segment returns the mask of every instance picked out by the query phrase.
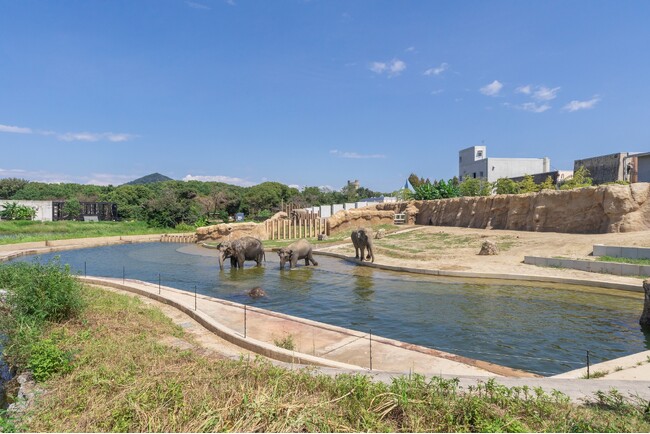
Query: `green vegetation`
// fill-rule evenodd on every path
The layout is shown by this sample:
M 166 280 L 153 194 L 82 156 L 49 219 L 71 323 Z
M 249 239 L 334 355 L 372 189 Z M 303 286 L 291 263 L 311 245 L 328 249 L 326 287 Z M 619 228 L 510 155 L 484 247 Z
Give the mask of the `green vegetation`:
M 139 235 L 194 231 L 194 227 L 185 227 L 181 226 L 177 228 L 152 228 L 144 222 L 109 222 L 105 221 L 99 222 L 58 221 L 54 222 L 22 221 L 0 221 L 0 245 L 27 242 L 81 238 L 128 235 Z
M 43 395 L 26 420 L 4 421 L 23 431 L 42 432 L 200 432 L 204 431 L 271 432 L 355 432 L 366 431 L 385 432 L 583 432 L 588 431 L 647 432 L 650 426 L 644 403 L 629 403 L 614 392 L 600 394 L 585 407 L 573 406 L 562 393 L 547 394 L 538 388 L 521 387 L 507 388 L 492 380 L 464 389 L 454 380 L 416 375 L 395 378 L 390 384 L 373 382 L 369 376 L 343 374 L 334 378 L 316 374 L 309 370 L 289 371 L 259 359 L 234 361 L 203 355 L 198 351 L 181 349 L 165 344 L 173 337 L 195 345 L 193 339 L 156 309 L 145 305 L 135 298 L 87 287 L 83 292 L 86 308 L 82 315 L 64 324 L 53 324 L 47 335 L 64 353 L 73 354 L 71 369 L 53 374 L 45 384 L 48 393 Z
M 36 211 L 31 207 L 25 205 L 21 205 L 15 202 L 10 203 L 8 202 L 2 205 L 3 208 L 0 212 L 0 219 L 7 220 L 33 220 L 36 215 Z
M 564 182 L 560 187 L 561 190 L 566 190 L 585 187 L 591 186 L 593 182 L 592 178 L 589 177 L 590 173 L 584 166 L 580 166 L 576 171 L 575 169 L 573 176 Z
M 287 334 L 281 338 L 275 339 L 274 340 L 274 345 L 281 348 L 293 351 L 295 348 L 295 344 L 293 339 L 293 335 L 289 334 Z
M 627 258 L 617 257 L 605 256 L 601 256 L 597 259 L 601 261 L 611 262 L 631 264 L 642 265 L 650 265 L 650 259 L 639 259 Z
M 296 189 L 277 182 L 267 182 L 250 187 L 241 187 L 218 182 L 184 181 L 162 181 L 131 185 L 127 184 L 115 187 L 73 184 L 51 184 L 27 181 L 14 178 L 0 179 L 0 198 L 11 200 L 50 200 L 65 201 L 64 214 L 67 218 L 76 218 L 80 213 L 80 202 L 112 202 L 117 204 L 119 219 L 143 221 L 153 227 L 173 228 L 180 224 L 197 225 L 202 223 L 226 221 L 237 212 L 243 212 L 250 220 L 264 220 L 287 205 L 299 208 L 307 206 L 357 201 L 361 199 L 383 195 L 363 187 L 357 189 L 352 185 L 347 185 L 339 191 L 324 190 L 317 187 L 306 187 L 301 193 Z M 155 177 L 151 179 L 165 179 Z
M 71 275 L 68 267 L 61 267 L 57 260 L 46 264 L 34 263 L 18 263 L 7 265 L 0 265 L 0 287 L 7 289 L 6 300 L 0 307 L 0 335 L 5 336 L 4 355 L 7 362 L 21 370 L 28 368 L 32 370 L 38 380 L 44 380 L 58 372 L 67 372 L 70 368 L 70 355 L 57 348 L 54 338 L 44 339 L 45 331 L 53 324 L 60 323 L 73 319 L 81 312 L 84 305 L 81 296 L 81 285 Z
M 34 284 L 41 294 L 23 303 L 39 318 L 46 318 L 38 338 L 31 342 L 27 361 L 48 393 L 41 395 L 25 419 L 7 420 L 4 413 L 0 413 L 0 427 L 3 431 L 60 432 L 193 432 L 212 431 L 281 432 L 350 432 L 354 431 L 427 432 L 582 432 L 587 431 L 648 432 L 650 424 L 645 402 L 628 402 L 615 391 L 597 394 L 594 401 L 582 407 L 571 404 L 567 397 L 558 392 L 547 394 L 539 388 L 500 386 L 492 379 L 463 390 L 455 380 L 416 375 L 394 378 L 390 384 L 374 382 L 369 376 L 341 374 L 333 378 L 308 370 L 290 371 L 259 359 L 234 361 L 196 351 L 194 339 L 155 308 L 146 305 L 137 298 L 89 287 L 71 289 L 77 283 L 56 264 L 0 267 L 0 283 L 13 292 Z M 54 303 L 67 291 L 81 296 L 74 302 Z M 51 321 L 64 311 L 75 313 L 58 322 Z M 168 343 L 180 340 L 185 341 L 184 350 Z M 17 328 L 11 328 L 8 335 L 14 344 Z M 14 313 L 15 297 L 8 303 Z M 58 285 L 68 289 L 63 291 L 55 290 Z

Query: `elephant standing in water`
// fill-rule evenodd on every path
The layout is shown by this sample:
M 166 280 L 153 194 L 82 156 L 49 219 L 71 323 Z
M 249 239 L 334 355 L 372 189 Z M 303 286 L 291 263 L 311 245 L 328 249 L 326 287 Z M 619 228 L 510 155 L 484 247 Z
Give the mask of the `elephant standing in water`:
M 367 248 L 367 255 L 365 259 L 370 259 L 374 264 L 374 256 L 372 242 L 372 234 L 370 230 L 365 228 L 359 228 L 351 232 L 351 237 L 353 244 L 355 248 L 355 257 L 361 261 L 365 260 L 364 259 L 364 254 Z
M 261 266 L 262 260 L 265 259 L 264 249 L 260 240 L 249 236 L 247 236 L 234 240 L 221 243 L 216 247 L 219 251 L 219 266 L 222 271 L 225 258 L 231 258 L 231 268 L 244 268 L 244 262 L 247 260 L 252 260 L 256 261 L 258 267 Z
M 318 264 L 313 257 L 311 244 L 306 239 L 302 239 L 295 242 L 286 247 L 280 248 L 278 252 L 280 259 L 280 268 L 284 269 L 285 262 L 289 261 L 290 268 L 295 268 L 297 265 L 297 261 L 303 259 L 305 260 L 305 265 L 308 266 L 310 262 L 316 267 Z

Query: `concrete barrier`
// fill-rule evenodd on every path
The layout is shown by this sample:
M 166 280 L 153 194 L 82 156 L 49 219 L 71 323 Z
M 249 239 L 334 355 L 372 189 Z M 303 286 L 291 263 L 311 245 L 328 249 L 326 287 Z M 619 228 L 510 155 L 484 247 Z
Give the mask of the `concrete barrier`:
M 597 273 L 603 273 L 624 276 L 650 276 L 650 266 L 634 264 L 626 264 L 614 262 L 584 260 L 574 259 L 555 258 L 524 256 L 524 263 L 532 265 L 573 269 Z M 634 287 L 631 285 L 624 285 L 633 288 L 625 290 L 631 290 L 635 292 L 643 292 L 642 286 Z

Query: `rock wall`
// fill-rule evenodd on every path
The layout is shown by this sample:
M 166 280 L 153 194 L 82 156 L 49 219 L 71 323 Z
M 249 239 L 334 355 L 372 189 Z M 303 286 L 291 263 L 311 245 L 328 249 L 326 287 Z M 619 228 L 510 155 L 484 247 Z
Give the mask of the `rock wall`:
M 376 205 L 372 205 L 364 208 L 345 210 L 339 211 L 327 219 L 327 234 L 331 234 L 359 227 L 384 224 L 392 224 L 394 220 L 395 210 L 378 210 Z
M 269 239 L 264 224 L 260 224 L 251 222 L 233 224 L 229 223 L 225 223 L 209 226 L 197 228 L 196 233 L 196 241 L 200 243 L 201 242 L 221 241 L 237 239 L 246 236 L 251 236 L 263 240 Z
M 415 224 L 496 229 L 560 232 L 565 233 L 598 233 L 639 231 L 650 229 L 650 183 L 637 183 L 629 185 L 611 185 L 563 191 L 545 190 L 541 192 L 517 195 L 497 195 L 482 197 L 468 197 L 428 201 L 411 201 L 406 207 L 404 202 L 395 204 L 382 204 L 381 209 L 401 213 L 405 209 L 416 210 Z

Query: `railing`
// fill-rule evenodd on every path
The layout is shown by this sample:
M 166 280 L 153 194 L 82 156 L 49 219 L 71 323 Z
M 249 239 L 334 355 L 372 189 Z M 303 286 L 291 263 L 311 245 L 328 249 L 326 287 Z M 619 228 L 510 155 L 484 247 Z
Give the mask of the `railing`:
M 394 215 L 394 224 L 405 224 L 406 222 L 406 215 L 403 213 L 398 213 Z
M 327 231 L 326 219 L 318 217 L 312 217 L 312 218 L 292 220 L 286 219 L 267 220 L 265 223 L 268 239 L 273 240 L 311 238 L 316 238 L 318 235 Z

